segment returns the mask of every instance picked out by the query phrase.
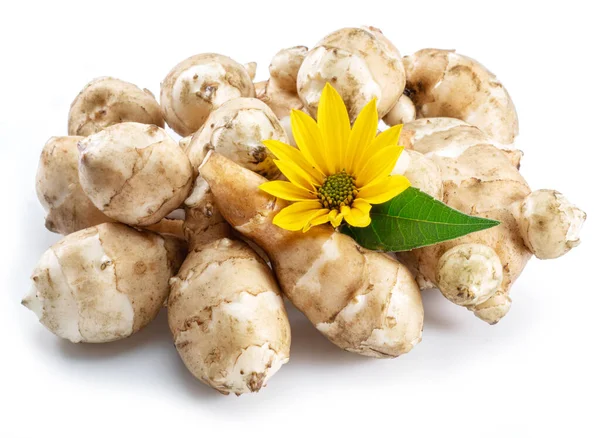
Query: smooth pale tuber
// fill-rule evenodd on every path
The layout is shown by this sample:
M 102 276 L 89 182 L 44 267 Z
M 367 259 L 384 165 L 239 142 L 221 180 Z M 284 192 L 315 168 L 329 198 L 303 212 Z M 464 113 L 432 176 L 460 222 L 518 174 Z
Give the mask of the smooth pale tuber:
M 463 55 L 458 54 L 451 50 L 423 49 L 403 59 L 406 76 L 406 93 L 412 100 L 416 108 L 417 118 L 449 117 L 459 119 L 479 128 L 494 142 L 507 145 L 512 144 L 518 132 L 518 119 L 514 105 L 507 91 L 494 75 L 478 62 Z
M 389 126 L 395 126 L 393 125 L 408 123 L 416 119 L 416 109 L 414 104 L 410 98 L 404 94 L 402 94 L 397 102 L 387 114 L 383 117 L 383 121 Z
M 524 241 L 527 246 L 538 259 L 553 259 L 561 256 L 580 243 L 579 234 L 586 217 L 585 213 L 567 200 L 561 193 L 553 190 L 538 190 L 527 196 L 520 205 L 519 212 L 522 219 L 519 223 Z
M 491 324 L 498 322 L 510 308 L 509 291 L 533 253 L 540 258 L 553 258 L 564 254 L 579 243 L 579 233 L 586 215 L 557 192 L 546 190 L 532 192 L 516 166 L 512 155 L 492 145 L 483 132 L 458 120 L 442 118 L 419 119 L 404 126 L 400 141 L 405 147 L 420 152 L 438 165 L 442 174 L 443 201 L 452 207 L 469 214 L 499 220 L 501 225 L 453 240 L 399 254 L 401 259 L 413 264 L 420 274 L 438 286 L 444 295 L 456 303 L 467 306 L 478 317 Z
M 185 254 L 185 245 L 183 241 L 147 231 L 139 231 L 122 224 L 106 223 L 70 234 L 48 249 L 43 255 L 32 275 L 33 287 L 22 303 L 36 314 L 43 325 L 56 335 L 75 343 L 79 342 L 100 343 L 126 338 L 147 325 L 158 313 L 169 293 L 169 278 L 177 272 Z
M 274 216 L 287 204 L 259 190 L 259 186 L 265 179 L 218 154 L 211 153 L 200 168 L 200 173 L 210 186 L 220 212 L 236 230 L 256 243 L 268 253 L 283 292 L 331 342 L 345 350 L 373 357 L 394 357 L 409 351 L 420 341 L 423 322 L 423 309 L 418 286 L 408 269 L 389 256 L 363 249 L 349 237 L 327 226 L 316 226 L 306 233 L 285 231 L 272 223 Z
M 459 305 L 464 306 L 480 304 L 495 294 L 502 284 L 502 264 L 494 250 L 487 246 L 478 244 L 462 244 L 454 247 L 444 253 L 438 262 L 437 271 L 437 280 L 440 290 L 447 299 Z
M 289 324 L 279 288 L 269 268 L 263 260 L 243 242 L 222 238 L 196 248 L 188 255 L 177 276 L 172 279 L 168 307 L 169 326 L 173 334 L 176 348 L 186 366 L 194 376 L 224 394 L 234 393 L 239 394 L 259 391 L 282 365 L 288 362 L 291 337 Z
M 110 217 L 121 222 L 137 226 L 142 226 L 156 223 L 180 206 L 188 194 L 193 180 L 193 173 L 189 160 L 177 143 L 168 136 L 164 130 L 155 126 L 129 122 L 112 126 L 79 142 L 80 157 L 79 164 L 79 172 L 81 185 L 84 191 L 97 208 Z
M 303 104 L 297 93 L 297 78 L 299 69 L 306 56 L 308 51 L 307 47 L 301 46 L 292 47 L 280 50 L 273 58 L 269 67 L 270 79 L 263 83 L 255 84 L 256 94 L 258 98 L 267 104 L 279 119 L 289 116 L 292 109 L 302 109 Z
M 264 146 L 262 142 L 269 139 L 277 140 L 287 143 L 287 137 L 285 131 L 272 111 L 266 104 L 255 98 L 237 98 L 228 101 L 210 115 L 205 124 L 192 138 L 185 150 L 196 173 L 199 166 L 209 151 L 213 150 L 225 156 L 239 164 L 270 179 L 276 179 L 281 173 L 273 161 L 274 155 Z
M 172 69 L 161 84 L 161 90 L 160 101 L 166 122 L 174 131 L 183 136 L 191 135 L 202 126 L 211 112 L 216 110 L 226 102 L 236 97 L 255 97 L 255 91 L 250 74 L 245 67 L 228 57 L 213 53 L 194 55 L 181 62 Z
M 147 89 L 141 89 L 133 84 L 117 79 L 109 77 L 101 77 L 93 80 L 85 86 L 72 103 L 69 114 L 68 129 L 69 135 L 78 136 L 87 136 L 98 132 L 111 125 L 124 122 L 136 122 L 164 127 L 164 122 L 161 109 L 153 94 Z
M 349 112 L 350 119 L 354 120 L 362 108 L 372 99 L 377 98 L 377 109 L 380 118 L 386 115 L 398 101 L 405 87 L 405 75 L 401 57 L 398 51 L 378 29 L 370 27 L 368 28 L 346 28 L 333 32 L 321 40 L 306 56 L 298 72 L 297 81 L 298 95 L 312 116 L 316 118 L 318 105 L 323 87 L 328 82 L 340 93 Z
M 89 199 L 82 189 L 79 182 L 78 163 L 79 154 L 77 144 L 85 137 L 75 136 L 51 137 L 43 148 L 39 162 L 36 177 L 36 192 L 39 200 L 47 213 L 45 221 L 46 228 L 51 231 L 65 235 L 92 226 L 113 221 L 100 211 Z
M 417 188 L 435 198 L 441 200 L 443 191 L 442 176 L 440 168 L 435 162 L 419 152 L 412 150 L 404 150 L 391 173 L 393 175 L 403 175 L 408 178 L 412 186 Z

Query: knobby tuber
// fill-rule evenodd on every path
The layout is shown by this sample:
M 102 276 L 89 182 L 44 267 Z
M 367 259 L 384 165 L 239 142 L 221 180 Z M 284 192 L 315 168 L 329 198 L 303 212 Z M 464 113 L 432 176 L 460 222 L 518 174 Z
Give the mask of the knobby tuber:
M 289 116 L 292 109 L 303 109 L 303 104 L 297 92 L 297 78 L 300 67 L 306 56 L 308 49 L 303 46 L 297 46 L 280 50 L 273 58 L 269 67 L 270 77 L 268 81 L 255 84 L 256 96 L 270 107 L 278 118 L 281 119 Z
M 410 263 L 428 280 L 437 285 L 446 298 L 473 311 L 480 319 L 492 324 L 497 322 L 508 312 L 511 303 L 509 291 L 532 254 L 541 259 L 556 258 L 578 245 L 580 229 L 585 219 L 585 213 L 572 204 L 561 194 L 552 190 L 540 190 L 532 192 L 514 162 L 514 156 L 521 156 L 495 147 L 484 133 L 475 127 L 454 119 L 432 118 L 419 119 L 404 126 L 400 141 L 405 147 L 421 153 L 440 167 L 442 178 L 440 188 L 443 194 L 443 201 L 452 207 L 469 214 L 501 221 L 499 226 L 450 241 L 400 254 L 400 258 Z M 418 178 L 414 178 L 415 186 L 419 187 Z M 412 169 L 412 173 L 418 173 L 420 169 Z
M 172 69 L 161 84 L 161 90 L 160 101 L 166 122 L 174 131 L 183 136 L 191 135 L 202 126 L 211 113 L 229 100 L 238 97 L 255 97 L 255 91 L 250 74 L 244 66 L 225 56 L 213 53 L 194 55 L 181 62 Z
M 291 338 L 289 324 L 279 288 L 270 269 L 257 253 L 245 243 L 233 239 L 230 227 L 218 210 L 212 192 L 202 177 L 198 177 L 192 193 L 185 203 L 185 217 L 184 228 L 190 251 L 178 274 L 171 281 L 171 292 L 168 304 L 169 325 L 173 335 L 176 348 L 186 366 L 195 377 L 224 394 L 234 393 L 239 394 L 259 391 L 282 365 L 288 362 Z
M 258 187 L 265 179 L 218 154 L 211 153 L 200 168 L 201 175 L 208 183 L 221 213 L 236 230 L 253 241 L 267 252 L 283 292 L 329 340 L 345 350 L 373 357 L 394 357 L 409 351 L 422 339 L 423 309 L 418 286 L 407 268 L 385 254 L 364 250 L 349 237 L 326 226 L 318 226 L 303 234 L 284 230 L 272 224 L 273 217 L 285 206 L 284 202 L 260 191 Z
M 36 314 L 43 325 L 56 335 L 72 342 L 102 343 L 125 338 L 140 330 L 156 317 L 169 293 L 169 278 L 178 271 L 186 251 L 184 241 L 170 237 L 163 237 L 153 232 L 136 230 L 122 224 L 106 223 L 70 234 L 48 249 L 41 258 L 32 275 L 33 287 L 22 303 Z
M 36 177 L 36 190 L 38 198 L 47 213 L 45 222 L 46 228 L 51 231 L 65 235 L 92 226 L 112 221 L 93 204 L 84 192 L 79 182 L 78 164 L 79 154 L 77 144 L 85 137 L 75 136 L 51 137 L 43 148 L 39 162 Z
M 188 194 L 193 180 L 192 168 L 188 158 L 175 141 L 168 136 L 164 130 L 156 126 L 129 122 L 114 125 L 79 142 L 80 157 L 79 162 L 80 181 L 84 191 L 98 209 L 108 216 L 121 222 L 137 226 L 155 224 L 181 205 Z
M 478 62 L 463 55 L 458 54 L 451 50 L 425 49 L 403 59 L 406 75 L 406 94 L 410 97 L 416 108 L 417 118 L 448 117 L 463 120 L 479 128 L 494 142 L 500 144 L 512 144 L 518 132 L 518 120 L 513 102 L 507 91 L 494 75 Z
M 400 54 L 390 41 L 376 28 L 345 28 L 332 33 L 323 38 L 306 56 L 298 72 L 297 81 L 298 95 L 311 115 L 316 117 L 318 104 L 323 87 L 328 81 L 340 93 L 347 107 L 351 120 L 354 120 L 362 108 L 372 99 L 377 98 L 377 107 L 380 118 L 386 115 L 398 101 L 405 87 L 405 73 Z
M 124 122 L 136 122 L 164 127 L 164 122 L 161 109 L 153 94 L 147 89 L 142 90 L 133 84 L 117 79 L 109 77 L 101 77 L 93 80 L 85 86 L 72 103 L 69 114 L 68 129 L 69 135 L 78 136 L 86 136 L 96 133 L 109 126 Z
M 184 146 L 195 172 L 208 152 L 212 150 L 224 155 L 237 163 L 270 179 L 278 177 L 280 173 L 273 160 L 273 154 L 266 149 L 262 142 L 271 139 L 287 142 L 287 137 L 285 131 L 272 111 L 266 104 L 255 98 L 236 98 L 225 103 L 219 108 L 211 113 L 203 127 L 194 134 L 189 142 Z

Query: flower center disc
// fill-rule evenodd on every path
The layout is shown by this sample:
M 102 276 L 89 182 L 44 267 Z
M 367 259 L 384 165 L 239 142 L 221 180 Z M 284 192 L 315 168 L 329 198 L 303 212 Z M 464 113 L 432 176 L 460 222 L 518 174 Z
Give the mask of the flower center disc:
M 348 174 L 343 169 L 342 171 L 333 175 L 326 177 L 324 183 L 318 190 L 318 196 L 322 205 L 326 208 L 333 209 L 339 209 L 343 206 L 350 206 L 358 193 L 356 187 L 355 178 Z

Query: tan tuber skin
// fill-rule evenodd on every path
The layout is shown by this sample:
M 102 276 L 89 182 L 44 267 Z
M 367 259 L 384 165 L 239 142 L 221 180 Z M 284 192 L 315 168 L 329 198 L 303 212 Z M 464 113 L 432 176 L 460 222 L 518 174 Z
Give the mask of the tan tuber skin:
M 190 252 L 177 276 L 171 280 L 171 292 L 168 304 L 169 325 L 173 334 L 175 346 L 186 366 L 195 377 L 224 394 L 258 392 L 281 366 L 288 362 L 291 338 L 290 327 L 279 288 L 267 264 L 244 242 L 221 238 L 200 246 Z
M 213 53 L 194 55 L 181 62 L 172 69 L 161 84 L 161 91 L 160 100 L 165 119 L 169 126 L 176 132 L 182 136 L 188 136 L 198 130 L 204 123 L 211 113 L 231 99 L 239 97 L 255 97 L 255 92 L 250 73 L 244 66 L 225 56 Z
M 190 197 L 186 200 L 184 230 L 191 250 L 178 274 L 171 281 L 171 293 L 168 306 L 169 323 L 177 350 L 186 366 L 195 377 L 224 394 L 234 393 L 239 394 L 259 391 L 282 365 L 288 362 L 291 338 L 289 324 L 280 291 L 271 271 L 261 257 L 246 244 L 232 239 L 232 230 L 218 210 L 212 193 L 207 183 L 199 176 Z
M 331 342 L 345 350 L 373 357 L 394 357 L 409 351 L 420 341 L 423 321 L 423 308 L 418 287 L 409 270 L 387 255 L 364 250 L 350 238 L 327 226 L 315 227 L 305 234 L 286 231 L 272 224 L 272 220 L 285 203 L 260 191 L 258 187 L 265 179 L 218 154 L 211 153 L 200 168 L 201 175 L 209 184 L 221 213 L 238 232 L 252 240 L 267 252 L 283 292 Z
M 408 123 L 416 119 L 416 109 L 414 104 L 408 96 L 404 94 L 402 94 L 399 99 L 389 112 L 383 117 L 383 121 L 389 126 L 395 126 L 393 125 Z
M 109 217 L 129 225 L 140 226 L 155 224 L 181 205 L 189 193 L 193 179 L 192 167 L 187 157 L 176 142 L 169 137 L 164 130 L 153 125 L 146 125 L 130 122 L 112 126 L 79 142 L 80 157 L 79 162 L 79 173 L 81 186 L 94 205 Z
M 186 248 L 183 241 L 170 237 L 164 237 L 148 231 L 139 231 L 122 224 L 106 223 L 73 233 L 59 241 L 45 252 L 32 274 L 33 288 L 21 303 L 35 312 L 43 325 L 56 335 L 72 342 L 102 343 L 126 338 L 142 328 L 155 318 L 169 293 L 169 278 L 176 273 L 184 259 Z
M 481 319 L 491 324 L 498 322 L 510 309 L 509 291 L 532 254 L 543 259 L 561 256 L 579 243 L 579 233 L 586 215 L 556 191 L 542 190 L 532 192 L 515 165 L 512 155 L 490 144 L 485 135 L 476 128 L 454 119 L 433 118 L 421 119 L 405 124 L 400 141 L 405 147 L 420 152 L 439 166 L 442 176 L 443 201 L 450 206 L 469 214 L 499 220 L 499 226 L 450 241 L 404 253 L 399 253 L 399 257 L 411 264 L 428 280 L 436 284 L 447 298 L 470 309 Z
M 297 93 L 297 78 L 299 69 L 306 56 L 308 51 L 307 47 L 301 46 L 292 47 L 280 50 L 273 58 L 269 67 L 270 78 L 268 81 L 255 84 L 256 96 L 270 107 L 279 119 L 289 116 L 292 109 L 299 110 L 303 108 L 303 104 Z
M 100 131 L 111 125 L 124 122 L 136 122 L 164 127 L 164 122 L 162 112 L 153 94 L 147 89 L 142 90 L 133 84 L 117 79 L 109 77 L 101 77 L 93 80 L 85 86 L 72 103 L 69 114 L 68 133 L 73 136 L 87 136 Z
M 518 132 L 518 119 L 514 105 L 507 91 L 494 75 L 478 62 L 463 55 L 458 54 L 451 50 L 424 49 L 403 58 L 406 75 L 406 93 L 412 100 L 416 108 L 416 118 L 449 117 L 459 119 L 479 128 L 494 142 L 498 144 L 511 145 Z
M 40 202 L 47 212 L 45 225 L 51 231 L 65 235 L 103 223 L 115 221 L 104 214 L 92 203 L 83 190 L 79 181 L 78 163 L 79 159 L 78 143 L 85 137 L 73 136 L 53 137 L 48 140 L 42 152 L 36 177 L 36 191 Z M 168 234 L 183 239 L 183 220 L 174 218 L 164 218 L 160 222 L 143 228 L 163 234 Z
M 354 120 L 362 108 L 372 99 L 377 98 L 377 107 L 380 118 L 386 115 L 399 100 L 405 86 L 405 75 L 400 53 L 377 28 L 369 27 L 367 28 L 346 28 L 333 32 L 321 40 L 306 56 L 299 70 L 297 78 L 297 88 L 299 97 L 310 114 L 316 118 L 318 104 L 323 87 L 328 81 L 340 93 L 349 112 L 350 119 Z
M 44 147 L 41 154 L 36 177 L 36 190 L 38 198 L 47 213 L 45 223 L 47 230 L 65 235 L 89 227 L 103 223 L 112 221 L 92 203 L 82 189 L 79 182 L 78 163 L 79 154 L 77 145 L 84 137 L 77 136 L 51 137 Z
M 236 98 L 225 103 L 218 109 L 211 113 L 204 126 L 193 135 L 189 143 L 184 146 L 195 172 L 209 151 L 214 150 L 241 165 L 270 179 L 275 179 L 281 174 L 273 161 L 274 155 L 264 146 L 262 142 L 269 139 L 282 141 L 287 144 L 287 137 L 284 129 L 279 122 L 276 116 L 266 104 L 255 98 Z

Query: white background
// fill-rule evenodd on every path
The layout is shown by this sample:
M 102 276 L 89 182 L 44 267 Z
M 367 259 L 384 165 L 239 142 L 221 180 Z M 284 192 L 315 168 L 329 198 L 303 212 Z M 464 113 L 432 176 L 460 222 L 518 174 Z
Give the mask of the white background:
M 3 246 L 1 256 L 0 331 L 0 436 L 10 438 L 41 436 L 79 437 L 286 436 L 477 436 L 600 436 L 598 427 L 600 271 L 599 253 L 600 179 L 598 25 L 592 2 L 472 2 L 442 1 L 344 2 L 285 0 L 277 2 L 189 1 L 145 2 L 135 5 L 122 0 L 85 2 L 2 2 L 0 14 L 0 131 Z M 128 340 L 106 345 L 72 345 L 53 336 L 36 322 L 35 315 L 18 304 L 29 286 L 28 278 L 41 253 L 60 237 L 44 230 L 43 211 L 34 194 L 34 176 L 39 154 L 48 136 L 66 134 L 68 105 L 83 85 L 96 76 L 112 75 L 158 92 L 160 81 L 177 62 L 193 54 L 210 51 L 226 54 L 241 62 L 258 61 L 258 78 L 265 78 L 271 56 L 280 48 L 301 44 L 310 46 L 331 30 L 365 24 L 380 27 L 405 55 L 425 47 L 453 48 L 478 60 L 495 72 L 510 92 L 517 107 L 522 130 L 516 145 L 526 152 L 521 169 L 533 188 L 558 188 L 589 214 L 581 246 L 563 258 L 550 261 L 531 260 L 512 292 L 513 309 L 497 326 L 489 326 L 432 291 L 423 295 L 426 314 L 423 341 L 410 354 L 394 360 L 373 360 L 343 352 L 327 342 L 298 312 L 291 310 L 293 341 L 291 359 L 258 395 L 224 397 L 195 380 L 184 368 L 172 344 L 164 312 L 148 327 Z

